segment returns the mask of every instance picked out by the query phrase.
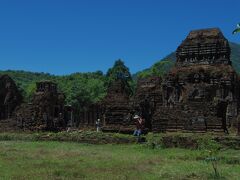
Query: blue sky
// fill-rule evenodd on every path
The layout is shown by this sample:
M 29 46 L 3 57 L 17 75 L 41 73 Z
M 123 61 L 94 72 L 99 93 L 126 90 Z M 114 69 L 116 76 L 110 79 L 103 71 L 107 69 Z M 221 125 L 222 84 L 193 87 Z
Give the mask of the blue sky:
M 100 70 L 104 72 L 113 65 L 114 61 L 121 58 L 130 69 L 132 73 L 148 67 L 171 52 L 175 50 L 191 29 L 219 27 L 230 41 L 236 42 L 240 42 L 240 35 L 231 35 L 232 31 L 240 21 L 240 0 L 120 0 L 27 0 L 0 0 L 0 70 L 10 69 L 43 72 L 59 75 L 68 74 L 75 72 L 86 72 Z

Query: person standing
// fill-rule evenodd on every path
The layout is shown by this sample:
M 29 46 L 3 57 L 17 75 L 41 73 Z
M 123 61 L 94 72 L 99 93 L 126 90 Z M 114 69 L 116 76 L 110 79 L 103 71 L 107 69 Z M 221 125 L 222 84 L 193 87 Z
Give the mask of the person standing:
M 136 115 L 135 114 L 134 119 L 136 124 L 136 128 L 133 134 L 135 136 L 141 137 L 139 136 L 142 134 L 144 127 L 144 118 L 143 120 L 140 116 Z
M 97 119 L 96 124 L 96 128 L 97 132 L 100 132 L 100 119 Z

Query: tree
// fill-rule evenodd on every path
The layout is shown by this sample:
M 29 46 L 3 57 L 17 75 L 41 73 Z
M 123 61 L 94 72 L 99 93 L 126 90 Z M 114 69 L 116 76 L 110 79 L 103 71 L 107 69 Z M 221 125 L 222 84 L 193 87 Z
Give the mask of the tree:
M 162 77 L 165 74 L 173 67 L 174 63 L 173 61 L 167 59 L 163 59 L 165 60 L 162 60 L 156 63 L 149 69 L 147 69 L 143 71 L 138 74 L 138 78 L 144 78 L 154 76 Z
M 172 68 L 173 64 L 173 62 L 169 60 L 163 60 L 157 63 L 152 66 L 151 71 L 153 76 L 159 76 L 161 77 Z
M 105 77 L 102 72 L 98 71 L 97 72 L 89 73 L 75 73 L 68 76 L 63 77 L 59 77 L 57 81 L 59 88 L 66 96 L 66 100 L 67 104 L 70 104 L 76 107 L 83 108 L 87 107 L 88 105 L 96 102 L 101 100 L 105 96 L 106 90 L 104 85 L 105 81 Z
M 133 88 L 132 77 L 128 67 L 126 66 L 125 66 L 124 62 L 120 59 L 118 60 L 116 60 L 112 68 L 111 68 L 107 71 L 106 78 L 107 78 L 106 83 L 107 83 L 106 86 L 109 86 L 113 82 L 120 79 L 123 80 L 128 90 L 129 90 L 130 94 L 133 92 L 134 86 Z
M 132 77 L 128 67 L 125 66 L 124 62 L 120 59 L 116 61 L 115 62 L 112 68 L 110 68 L 107 72 L 106 77 L 107 77 L 109 81 L 117 80 L 117 79 L 121 78 L 127 81 L 131 81 L 132 79 Z
M 34 82 L 30 82 L 32 83 L 29 83 L 25 89 L 25 99 L 28 103 L 29 102 L 32 100 L 34 92 L 36 91 L 36 83 Z

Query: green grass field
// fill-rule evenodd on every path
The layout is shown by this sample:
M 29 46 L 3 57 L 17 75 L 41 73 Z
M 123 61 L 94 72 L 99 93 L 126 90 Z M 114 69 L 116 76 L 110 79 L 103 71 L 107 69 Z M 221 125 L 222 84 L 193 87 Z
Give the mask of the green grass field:
M 0 141 L 0 179 L 87 179 L 172 179 L 213 179 L 213 171 L 211 165 L 204 161 L 203 151 L 172 148 L 166 149 L 150 149 L 143 145 L 133 144 L 129 145 L 94 145 L 65 142 L 55 142 L 51 141 L 45 142 L 4 141 Z M 240 179 L 240 151 L 236 150 L 225 150 L 220 153 L 219 171 L 221 175 L 221 179 Z

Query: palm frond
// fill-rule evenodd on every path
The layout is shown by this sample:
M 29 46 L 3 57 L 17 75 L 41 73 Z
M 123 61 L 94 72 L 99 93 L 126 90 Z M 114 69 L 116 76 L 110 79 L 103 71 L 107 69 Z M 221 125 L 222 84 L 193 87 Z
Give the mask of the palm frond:
M 235 29 L 232 33 L 233 34 L 239 33 L 240 32 L 240 28 Z

